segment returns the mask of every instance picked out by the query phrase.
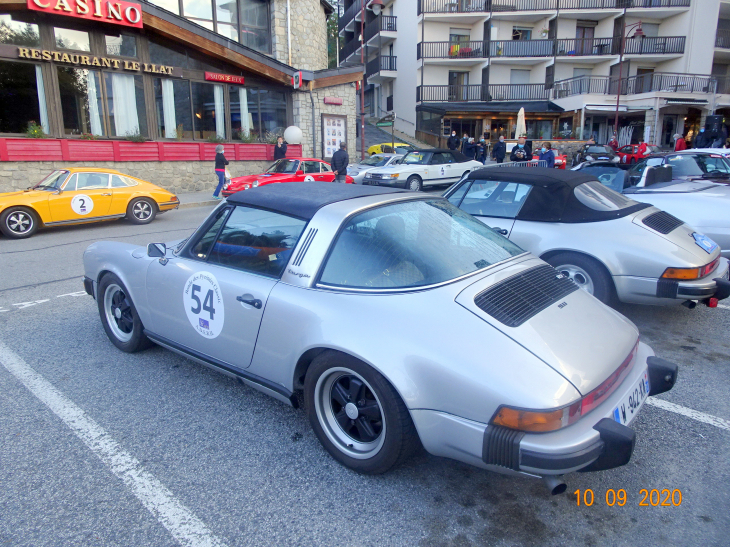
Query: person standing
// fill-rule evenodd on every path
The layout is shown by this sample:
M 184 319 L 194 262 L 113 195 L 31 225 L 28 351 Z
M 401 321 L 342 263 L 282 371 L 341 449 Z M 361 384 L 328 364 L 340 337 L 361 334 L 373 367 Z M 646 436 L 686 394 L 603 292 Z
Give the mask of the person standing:
M 460 149 L 462 153 L 465 153 L 464 150 L 469 141 L 469 138 L 467 133 L 464 133 L 462 138 L 461 141 Z
M 224 146 L 220 144 L 216 146 L 215 167 L 214 166 L 215 172 L 218 178 L 218 183 L 213 195 L 213 199 L 220 200 L 221 198 L 219 194 L 222 189 L 225 182 L 225 173 L 226 167 L 230 162 L 224 157 Z
M 543 143 L 543 144 L 539 154 L 539 161 L 546 161 L 546 167 L 550 168 L 554 168 L 555 164 L 555 155 L 551 148 L 551 143 L 547 141 Z
M 467 143 L 463 147 L 462 153 L 469 159 L 471 160 L 475 159 L 475 154 L 478 146 L 474 142 L 474 138 L 469 138 Z
M 702 127 L 697 135 L 693 140 L 692 147 L 696 149 L 709 147 L 710 139 L 706 133 L 704 127 Z
M 649 155 L 648 147 L 646 143 L 644 142 L 643 138 L 640 138 L 639 141 L 638 151 L 637 149 L 639 159 L 642 159 Z
M 456 131 L 452 131 L 451 136 L 448 138 L 447 142 L 447 146 L 451 151 L 455 150 L 459 147 L 460 141 L 460 140 L 456 134 Z
M 492 156 L 497 163 L 503 163 L 504 159 L 506 155 L 506 144 L 504 141 L 504 136 L 500 136 L 498 141 L 495 145 L 492 151 Z
M 681 134 L 675 134 L 674 136 L 675 142 L 674 152 L 675 151 L 682 151 L 687 149 L 687 145 L 685 140 L 682 136 Z
M 529 161 L 532 159 L 532 152 L 530 148 L 526 144 L 526 138 L 521 136 L 518 140 L 518 144 L 512 149 L 510 156 L 510 161 L 514 162 L 518 162 Z
M 346 142 L 340 142 L 340 149 L 334 153 L 332 157 L 331 166 L 335 175 L 335 179 L 334 182 L 341 183 L 346 183 L 347 169 L 349 162 L 349 157 L 346 151 Z
M 277 139 L 277 143 L 274 150 L 274 160 L 283 159 L 286 157 L 287 145 L 284 141 L 283 137 L 279 136 Z
M 607 143 L 609 147 L 611 147 L 614 152 L 617 152 L 619 148 L 620 147 L 615 134 L 611 136 L 611 138 L 608 143 Z

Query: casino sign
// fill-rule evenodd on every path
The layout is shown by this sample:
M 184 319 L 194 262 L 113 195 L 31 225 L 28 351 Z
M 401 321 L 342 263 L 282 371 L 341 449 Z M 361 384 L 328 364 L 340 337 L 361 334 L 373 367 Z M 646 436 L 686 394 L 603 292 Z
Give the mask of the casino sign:
M 31 10 L 89 20 L 100 21 L 131 27 L 143 28 L 141 5 L 135 3 L 123 1 L 81 0 L 27 0 L 27 8 Z

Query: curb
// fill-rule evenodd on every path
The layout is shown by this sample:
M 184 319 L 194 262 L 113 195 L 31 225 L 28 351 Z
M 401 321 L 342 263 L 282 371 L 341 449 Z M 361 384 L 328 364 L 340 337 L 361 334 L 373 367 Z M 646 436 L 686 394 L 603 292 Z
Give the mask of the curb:
M 179 210 L 183 209 L 199 207 L 217 205 L 222 200 L 208 200 L 206 201 L 186 203 L 181 203 L 177 209 Z

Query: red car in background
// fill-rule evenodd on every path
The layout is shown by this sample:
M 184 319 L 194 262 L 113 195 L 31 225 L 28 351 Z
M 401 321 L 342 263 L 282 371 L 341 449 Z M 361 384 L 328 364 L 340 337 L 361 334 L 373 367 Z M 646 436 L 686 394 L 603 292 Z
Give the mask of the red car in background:
M 315 158 L 287 158 L 278 160 L 263 173 L 259 174 L 232 178 L 222 191 L 223 196 L 227 197 L 236 192 L 254 187 L 275 183 L 282 183 L 300 181 L 319 181 L 334 182 L 335 176 L 329 163 Z M 347 175 L 345 183 L 354 184 L 354 179 Z
M 644 156 L 640 156 L 638 152 L 639 144 L 630 144 L 619 148 L 617 154 L 620 159 L 620 163 L 625 163 L 634 164 L 652 154 L 660 152 L 660 147 L 652 144 L 647 144 L 647 154 Z
M 554 168 L 559 169 L 566 169 L 567 161 L 567 155 L 565 154 L 557 155 L 556 153 L 555 158 L 555 163 Z M 539 161 L 539 154 L 533 154 L 533 161 Z

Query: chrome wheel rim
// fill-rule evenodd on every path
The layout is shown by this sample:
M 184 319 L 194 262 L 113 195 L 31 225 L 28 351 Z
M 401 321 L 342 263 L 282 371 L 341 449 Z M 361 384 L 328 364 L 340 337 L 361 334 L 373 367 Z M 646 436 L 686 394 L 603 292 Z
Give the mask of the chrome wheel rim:
M 137 201 L 133 206 L 132 212 L 135 217 L 140 220 L 147 220 L 151 215 L 152 209 L 149 203 L 145 201 Z
M 33 227 L 33 219 L 31 215 L 24 211 L 15 211 L 10 213 L 6 219 L 6 225 L 9 230 L 14 233 L 20 235 L 28 233 Z
M 594 294 L 594 284 L 590 275 L 583 269 L 574 265 L 562 265 L 554 267 L 557 271 L 573 280 L 580 288 L 592 295 Z
M 412 191 L 418 191 L 419 189 L 419 183 L 418 179 L 415 179 L 415 178 L 411 180 L 409 184 L 409 189 Z
M 386 423 L 382 406 L 375 392 L 365 379 L 350 369 L 339 367 L 328 370 L 318 379 L 314 392 L 314 401 L 317 417 L 327 437 L 340 451 L 355 459 L 366 459 L 375 456 L 382 448 L 386 432 Z
M 112 284 L 107 287 L 104 296 L 104 309 L 107 323 L 116 338 L 122 342 L 127 342 L 132 338 L 134 323 L 130 301 L 120 286 L 116 284 Z

